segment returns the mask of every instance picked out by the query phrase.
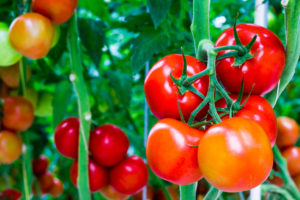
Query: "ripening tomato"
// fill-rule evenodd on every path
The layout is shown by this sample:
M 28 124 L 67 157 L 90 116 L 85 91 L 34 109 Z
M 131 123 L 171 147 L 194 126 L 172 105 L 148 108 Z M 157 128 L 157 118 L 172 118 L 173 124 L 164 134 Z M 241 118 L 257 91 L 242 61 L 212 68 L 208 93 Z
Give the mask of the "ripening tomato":
M 276 143 L 279 148 L 283 148 L 287 147 L 292 146 L 295 144 L 298 139 L 299 135 L 299 126 L 295 120 L 291 118 L 287 117 L 278 117 L 277 119 L 278 133 L 278 137 Z
M 23 145 L 21 138 L 16 134 L 12 132 L 6 130 L 2 130 L 1 132 L 0 130 L 0 164 L 10 164 L 13 162 L 21 155 L 22 151 L 22 143 Z
M 170 185 L 172 186 L 167 186 L 166 188 L 169 193 L 169 196 L 170 194 L 172 200 L 179 200 L 179 189 L 177 185 Z M 168 199 L 163 190 L 161 189 L 159 189 L 156 193 L 154 199 L 157 200 L 168 200 Z
M 3 110 L 3 126 L 11 130 L 18 131 L 24 131 L 28 129 L 32 124 L 34 119 L 34 113 L 33 106 L 30 101 L 22 97 L 16 96 L 12 96 L 4 99 L 3 106 L 2 104 Z
M 225 88 L 230 92 L 235 93 L 239 93 L 243 77 L 244 75 L 244 93 L 250 93 L 252 86 L 253 86 L 252 94 L 260 95 L 265 94 L 275 88 L 281 76 L 285 63 L 285 58 L 286 56 L 284 48 L 281 42 L 277 36 L 269 30 L 260 26 L 252 24 L 240 24 L 236 26 L 238 35 L 243 45 L 247 45 L 257 33 L 257 38 L 250 51 L 251 55 L 257 54 L 254 57 L 248 60 L 240 66 L 234 66 L 235 57 L 230 57 L 219 60 L 216 64 L 216 72 Z M 236 44 L 233 33 L 233 28 L 229 28 L 223 32 L 217 40 L 215 45 L 216 47 L 234 45 Z M 231 51 L 232 50 L 220 51 L 218 56 L 222 55 Z
M 155 174 L 159 177 L 175 184 L 185 185 L 193 183 L 201 179 L 202 178 L 202 174 L 199 168 L 197 158 L 197 147 L 191 146 L 192 145 L 198 145 L 204 133 L 202 130 L 195 129 L 190 127 L 184 123 L 180 121 L 171 118 L 167 118 L 159 121 L 153 126 L 149 134 L 146 149 L 147 160 L 150 167 Z
M 20 72 L 19 70 L 20 64 L 19 62 L 15 64 L 8 67 L 2 68 L 0 68 L 0 75 L 1 79 L 8 87 L 13 88 L 18 88 L 19 86 Z M 29 81 L 31 74 L 31 69 L 30 67 L 26 67 L 26 77 L 27 81 Z
M 77 158 L 78 153 L 79 139 L 79 133 L 80 123 L 78 118 L 74 117 L 70 117 L 64 120 L 56 127 L 54 135 L 54 139 L 57 150 L 63 155 L 70 158 Z
M 52 188 L 49 188 L 48 192 L 51 196 L 56 197 L 60 196 L 62 193 L 64 189 L 64 185 L 63 184 L 59 179 L 55 178 L 54 177 L 53 184 L 51 187 Z
M 22 192 L 21 194 L 18 190 L 14 189 L 7 189 L 3 191 L 0 194 L 0 199 L 7 200 L 19 200 L 22 196 Z
M 300 173 L 300 148 L 298 147 L 289 147 L 283 151 L 282 154 L 282 155 L 287 161 L 288 170 L 291 176 L 292 176 L 296 175 Z
M 46 172 L 46 173 L 39 177 L 38 176 L 38 181 L 40 189 L 42 193 L 47 193 L 49 190 L 53 185 L 54 181 L 54 177 L 52 173 L 50 172 Z
M 256 122 L 263 128 L 269 139 L 272 146 L 274 145 L 276 140 L 277 134 L 277 124 L 275 112 L 274 112 L 272 107 L 268 101 L 262 97 L 257 95 L 251 95 L 241 110 L 234 114 L 234 116 L 243 118 L 250 119 Z M 226 108 L 226 102 L 224 98 L 223 98 L 216 102 L 216 107 L 219 108 Z M 239 96 L 235 95 L 230 95 L 230 96 L 235 102 Z M 247 96 L 243 96 L 241 104 L 242 103 L 246 100 Z
M 127 200 L 129 197 L 129 195 L 123 194 L 115 190 L 111 185 L 106 185 L 108 186 L 103 187 L 100 191 L 101 194 L 106 198 L 110 200 Z
M 124 159 L 124 160 L 112 168 L 109 172 L 109 182 L 114 189 L 121 193 L 130 195 L 134 194 L 138 192 L 144 187 L 147 185 L 148 179 L 149 176 L 147 167 L 143 160 L 138 156 L 134 155 Z
M 16 18 L 12 23 L 10 27 L 9 34 L 9 38 L 12 46 L 19 52 L 25 56 L 32 59 L 38 59 L 42 58 L 47 55 L 51 47 L 54 34 L 54 29 L 52 24 L 50 20 L 42 15 L 35 13 L 26 13 Z
M 199 166 L 205 178 L 210 184 L 223 191 L 228 192 L 238 192 L 252 189 L 266 180 L 272 168 L 273 162 L 273 157 L 271 145 L 263 129 L 255 122 L 251 120 L 238 117 L 234 117 L 225 120 L 220 123 L 215 125 L 208 129 L 199 144 L 198 155 Z
M 108 184 L 108 173 L 106 168 L 104 168 L 96 163 L 92 158 L 89 158 L 88 167 L 89 184 L 90 190 L 93 193 L 98 191 Z M 78 162 L 76 159 L 72 164 L 70 170 L 70 174 L 72 182 L 75 186 L 77 186 L 78 168 Z
M 300 174 L 299 174 L 293 177 L 294 184 L 295 183 L 299 191 L 300 191 Z
M 273 175 L 272 179 L 271 177 L 268 178 L 268 182 L 274 185 L 276 185 L 280 187 L 284 187 L 284 183 L 282 178 L 274 174 Z
M 47 157 L 42 155 L 43 156 L 41 156 L 36 159 L 32 160 L 32 166 L 33 174 L 38 177 L 46 173 L 48 169 L 49 165 L 49 161 Z
M 176 78 L 180 78 L 182 73 L 183 67 L 183 59 L 182 55 L 175 54 L 171 54 L 163 58 L 156 63 L 151 69 L 147 75 L 145 81 L 144 88 L 146 97 L 149 107 L 152 112 L 158 119 L 167 118 L 174 118 L 180 120 L 180 117 L 177 100 L 177 95 L 181 110 L 186 121 L 189 119 L 190 115 L 195 108 L 203 101 L 203 99 L 190 91 L 186 91 L 183 95 L 179 95 L 176 85 L 172 82 L 170 74 L 172 74 Z M 187 76 L 190 77 L 206 69 L 206 66 L 195 58 L 191 56 L 185 56 L 187 63 Z M 208 83 L 209 81 L 208 76 L 204 76 L 194 82 L 193 86 L 206 97 L 208 90 Z M 207 113 L 208 106 L 206 106 L 197 114 L 197 119 L 203 118 Z
M 98 127 L 90 133 L 90 140 L 89 147 L 91 154 L 96 162 L 100 165 L 105 166 L 113 166 L 123 160 L 126 156 L 129 145 L 129 141 L 125 133 L 118 127 L 114 125 L 110 124 L 106 124 Z
M 47 17 L 51 20 L 53 24 L 58 25 L 64 23 L 70 19 L 74 12 L 76 8 L 78 1 L 79 0 L 33 0 L 32 3 L 32 7 L 33 11 L 41 14 Z
M 147 187 L 146 200 L 152 200 L 154 197 L 154 191 L 153 187 L 152 187 L 149 185 L 147 185 Z M 143 200 L 143 190 L 138 193 L 132 196 L 132 200 Z

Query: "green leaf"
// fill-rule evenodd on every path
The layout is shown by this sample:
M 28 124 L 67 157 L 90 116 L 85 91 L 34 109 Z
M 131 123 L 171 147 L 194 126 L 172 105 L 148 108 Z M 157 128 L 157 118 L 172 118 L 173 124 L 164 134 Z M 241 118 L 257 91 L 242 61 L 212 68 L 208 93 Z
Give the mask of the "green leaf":
M 80 0 L 78 3 L 79 7 L 86 9 L 90 11 L 95 15 L 101 18 L 102 19 L 108 19 L 109 17 L 109 12 L 107 4 L 103 1 L 105 0 Z
M 150 14 L 152 19 L 155 26 L 156 27 L 158 27 L 160 23 L 164 20 L 168 13 L 172 2 L 172 0 L 147 0 L 147 5 L 150 11 Z

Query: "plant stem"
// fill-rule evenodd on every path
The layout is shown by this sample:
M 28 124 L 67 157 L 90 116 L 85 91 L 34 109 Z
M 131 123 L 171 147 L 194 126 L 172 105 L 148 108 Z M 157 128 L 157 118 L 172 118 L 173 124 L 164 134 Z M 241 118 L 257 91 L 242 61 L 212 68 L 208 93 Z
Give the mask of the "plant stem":
M 91 120 L 91 115 L 88 94 L 85 84 L 81 63 L 81 56 L 78 30 L 77 23 L 77 17 L 76 11 L 70 21 L 69 28 L 69 32 L 68 43 L 70 52 L 72 73 L 70 77 L 75 89 L 77 95 L 78 101 L 79 114 L 80 122 L 80 131 L 79 148 L 78 177 L 78 181 L 79 195 L 80 199 L 90 200 L 89 182 L 88 171 L 88 147 L 89 135 Z
M 221 195 L 222 191 L 221 191 L 216 188 L 212 186 L 211 186 L 208 192 L 204 198 L 203 200 L 214 200 L 219 199 L 217 198 Z
M 196 198 L 196 192 L 197 186 L 197 182 L 195 182 L 195 183 L 187 185 L 182 185 L 178 186 L 180 187 L 180 200 L 195 200 Z
M 287 191 L 282 188 L 275 185 L 267 184 L 263 184 L 262 186 L 261 184 L 262 193 L 276 193 L 281 195 L 285 197 L 286 200 L 294 200 L 294 199 Z

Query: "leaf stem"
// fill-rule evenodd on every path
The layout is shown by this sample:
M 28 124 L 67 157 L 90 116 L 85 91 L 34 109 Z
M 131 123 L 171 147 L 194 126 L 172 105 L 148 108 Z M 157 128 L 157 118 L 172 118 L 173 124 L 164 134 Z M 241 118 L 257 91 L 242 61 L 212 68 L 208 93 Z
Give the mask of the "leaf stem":
M 179 186 L 180 190 L 180 199 L 183 200 L 195 200 L 196 198 L 196 192 L 197 186 L 197 182 L 187 185 L 181 185 Z
M 222 191 L 221 191 L 216 188 L 212 186 L 211 186 L 208 192 L 205 196 L 203 200 L 214 200 L 219 199 L 217 198 L 221 195 Z

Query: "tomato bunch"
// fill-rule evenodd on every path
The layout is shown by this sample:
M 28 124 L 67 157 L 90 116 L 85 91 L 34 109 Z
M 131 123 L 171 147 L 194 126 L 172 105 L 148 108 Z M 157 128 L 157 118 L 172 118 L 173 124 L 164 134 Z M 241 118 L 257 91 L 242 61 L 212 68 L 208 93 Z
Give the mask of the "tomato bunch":
M 14 189 L 7 189 L 1 192 L 0 193 L 0 199 L 7 200 L 20 200 L 22 196 L 22 195 L 18 190 Z

